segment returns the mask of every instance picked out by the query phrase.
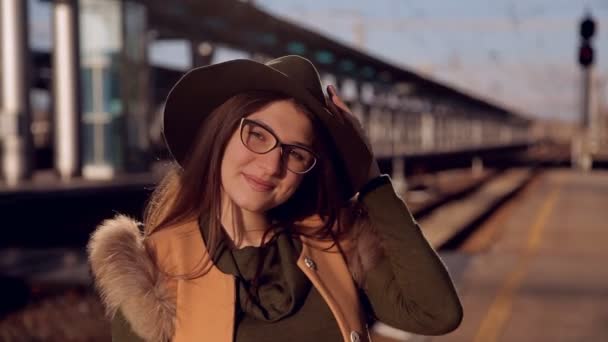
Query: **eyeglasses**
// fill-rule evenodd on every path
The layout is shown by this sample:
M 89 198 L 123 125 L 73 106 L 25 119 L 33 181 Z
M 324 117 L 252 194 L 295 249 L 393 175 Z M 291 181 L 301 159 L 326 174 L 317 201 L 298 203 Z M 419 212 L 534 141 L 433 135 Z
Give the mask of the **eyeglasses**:
M 287 169 L 295 173 L 302 174 L 306 173 L 312 169 L 316 164 L 317 158 L 314 152 L 307 148 L 302 146 L 281 143 L 275 133 L 268 128 L 257 122 L 246 118 L 242 118 L 240 124 L 240 134 L 241 140 L 244 146 L 251 151 L 258 154 L 265 154 L 271 151 L 277 147 L 281 147 L 281 153 L 282 159 L 285 164 Z

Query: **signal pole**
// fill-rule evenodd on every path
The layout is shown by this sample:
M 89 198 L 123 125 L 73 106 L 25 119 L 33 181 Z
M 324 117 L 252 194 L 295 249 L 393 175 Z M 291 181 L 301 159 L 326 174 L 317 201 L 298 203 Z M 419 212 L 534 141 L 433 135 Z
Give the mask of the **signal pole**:
M 587 171 L 592 168 L 593 160 L 593 155 L 596 143 L 592 132 L 595 131 L 594 109 L 592 96 L 593 94 L 593 75 L 594 53 L 592 42 L 596 29 L 596 24 L 590 14 L 586 14 L 580 24 L 580 46 L 578 52 L 578 62 L 582 69 L 581 108 L 580 134 L 575 139 L 573 143 L 572 155 L 573 163 L 578 168 Z

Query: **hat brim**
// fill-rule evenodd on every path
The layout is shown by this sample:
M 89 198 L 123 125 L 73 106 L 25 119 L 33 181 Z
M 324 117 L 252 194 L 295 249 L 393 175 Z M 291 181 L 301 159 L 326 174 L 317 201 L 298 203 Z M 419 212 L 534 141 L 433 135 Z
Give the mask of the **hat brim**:
M 322 121 L 337 148 L 340 159 L 350 176 L 349 192 L 351 197 L 367 179 L 367 173 L 373 156 L 362 139 L 350 122 L 330 112 L 325 105 L 305 88 L 278 70 L 261 63 L 245 59 L 238 59 L 190 70 L 177 82 L 168 95 L 164 110 L 163 125 L 162 132 L 167 146 L 174 159 L 182 166 L 186 160 L 204 119 L 216 108 L 231 97 L 240 93 L 253 90 L 279 92 L 292 97 L 304 105 Z M 352 163 L 356 161 L 356 165 L 347 165 Z

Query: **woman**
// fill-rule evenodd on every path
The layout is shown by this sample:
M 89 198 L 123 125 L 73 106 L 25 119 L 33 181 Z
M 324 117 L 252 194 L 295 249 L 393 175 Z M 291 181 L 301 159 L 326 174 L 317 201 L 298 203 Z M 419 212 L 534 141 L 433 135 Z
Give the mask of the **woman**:
M 388 175 L 380 175 L 364 132 L 331 86 L 325 98 L 318 74 L 311 62 L 299 56 L 285 56 L 263 64 L 248 60 L 236 60 L 191 70 L 174 87 L 168 97 L 164 113 L 164 137 L 175 163 L 149 200 L 142 224 L 121 215 L 98 226 L 89 243 L 90 261 L 96 284 L 108 313 L 113 319 L 113 338 L 118 341 L 340 341 L 369 341 L 368 325 L 377 320 L 417 334 L 438 335 L 455 330 L 462 318 L 462 307 L 447 270 L 420 231 L 403 201 L 395 194 Z

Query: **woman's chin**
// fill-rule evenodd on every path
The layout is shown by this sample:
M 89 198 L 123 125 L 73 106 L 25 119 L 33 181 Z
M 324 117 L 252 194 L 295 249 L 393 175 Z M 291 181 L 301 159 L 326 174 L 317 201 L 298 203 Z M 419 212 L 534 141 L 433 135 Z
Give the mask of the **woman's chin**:
M 271 209 L 272 205 L 263 200 L 257 199 L 255 195 L 251 195 L 244 198 L 233 199 L 233 202 L 240 208 L 246 210 L 250 212 L 259 213 L 264 213 L 270 209 Z

